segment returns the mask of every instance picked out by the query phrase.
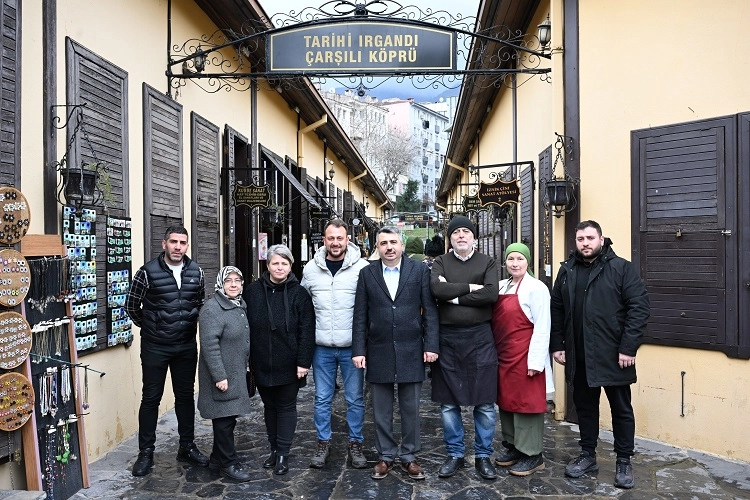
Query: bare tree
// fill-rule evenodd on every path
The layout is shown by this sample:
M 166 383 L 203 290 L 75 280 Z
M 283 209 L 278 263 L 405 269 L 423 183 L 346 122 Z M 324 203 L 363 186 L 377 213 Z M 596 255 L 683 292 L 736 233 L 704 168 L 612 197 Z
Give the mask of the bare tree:
M 361 135 L 355 132 L 355 137 L 361 138 L 355 141 L 360 152 L 366 160 L 386 193 L 392 192 L 398 181 L 399 177 L 406 174 L 409 166 L 420 151 L 418 145 L 413 142 L 405 131 L 393 129 L 385 133 L 374 131 L 367 133 L 360 131 Z

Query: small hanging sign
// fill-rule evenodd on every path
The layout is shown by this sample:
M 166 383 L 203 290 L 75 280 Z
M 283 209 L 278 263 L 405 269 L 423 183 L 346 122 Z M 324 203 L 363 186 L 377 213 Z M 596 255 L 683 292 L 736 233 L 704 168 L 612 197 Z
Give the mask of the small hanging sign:
M 489 184 L 482 182 L 481 181 L 477 196 L 483 208 L 488 205 L 494 205 L 501 206 L 507 203 L 518 203 L 520 196 L 520 189 L 517 181 L 508 181 L 498 180 Z
M 232 199 L 234 206 L 244 205 L 252 209 L 258 207 L 266 207 L 270 205 L 271 199 L 271 190 L 269 184 L 260 185 L 252 184 L 247 186 L 238 184 L 236 184 L 232 193 Z

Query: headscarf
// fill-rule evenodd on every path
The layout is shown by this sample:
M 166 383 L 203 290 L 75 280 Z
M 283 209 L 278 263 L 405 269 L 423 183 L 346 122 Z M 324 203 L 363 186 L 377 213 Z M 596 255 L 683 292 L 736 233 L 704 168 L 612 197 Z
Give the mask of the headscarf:
M 224 280 L 232 273 L 237 273 L 242 281 L 242 285 L 244 285 L 244 278 L 241 271 L 236 266 L 224 266 L 218 273 L 215 287 L 215 291 L 223 296 L 238 306 L 241 306 L 242 286 L 240 288 L 240 292 L 237 297 L 233 298 L 228 297 L 224 291 Z
M 534 275 L 531 269 L 531 261 L 530 250 L 527 245 L 517 242 L 509 245 L 506 249 L 504 255 L 505 260 L 507 260 L 508 255 L 513 252 L 521 253 L 527 261 L 528 265 L 527 269 L 527 273 L 533 277 Z

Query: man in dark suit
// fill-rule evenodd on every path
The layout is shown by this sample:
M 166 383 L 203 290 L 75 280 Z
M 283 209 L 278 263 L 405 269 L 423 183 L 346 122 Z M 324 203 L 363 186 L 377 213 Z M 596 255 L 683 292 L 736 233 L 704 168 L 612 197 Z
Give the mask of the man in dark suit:
M 427 266 L 404 255 L 401 231 L 395 227 L 383 227 L 378 235 L 377 244 L 380 258 L 361 270 L 355 300 L 352 339 L 352 360 L 356 368 L 367 368 L 366 378 L 371 388 L 375 427 L 375 444 L 380 457 L 372 472 L 372 479 L 385 479 L 398 457 L 402 470 L 412 479 L 419 480 L 425 477 L 414 456 L 420 449 L 419 403 L 421 389 L 425 376 L 425 363 L 437 360 L 439 345 L 439 325 L 437 307 L 430 291 L 430 274 Z M 401 445 L 394 436 L 393 417 L 394 384 L 398 385 L 398 396 L 401 421 Z

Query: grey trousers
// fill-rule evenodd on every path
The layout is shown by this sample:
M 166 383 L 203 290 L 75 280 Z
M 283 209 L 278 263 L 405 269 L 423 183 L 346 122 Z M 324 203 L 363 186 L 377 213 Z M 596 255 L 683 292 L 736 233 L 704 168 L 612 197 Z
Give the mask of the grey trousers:
M 545 413 L 530 414 L 507 412 L 499 409 L 499 414 L 503 441 L 513 446 L 525 455 L 532 456 L 542 453 L 543 447 L 544 421 Z
M 401 462 L 409 462 L 415 459 L 414 454 L 421 449 L 419 406 L 422 382 L 392 384 L 370 383 L 374 413 L 375 435 L 375 445 L 381 460 L 393 461 L 398 457 Z M 393 417 L 394 409 L 394 397 L 396 385 L 398 389 L 398 400 L 401 423 L 401 441 L 400 446 L 394 435 Z

